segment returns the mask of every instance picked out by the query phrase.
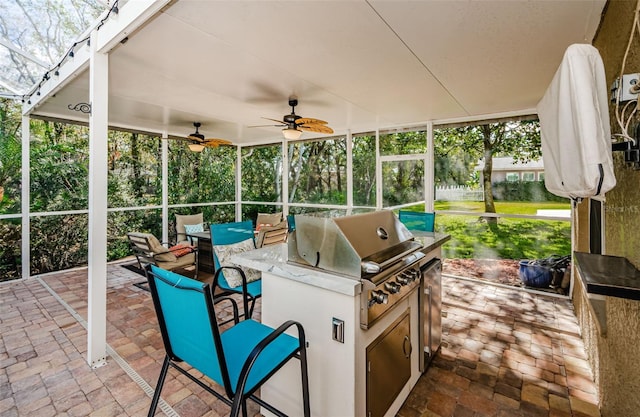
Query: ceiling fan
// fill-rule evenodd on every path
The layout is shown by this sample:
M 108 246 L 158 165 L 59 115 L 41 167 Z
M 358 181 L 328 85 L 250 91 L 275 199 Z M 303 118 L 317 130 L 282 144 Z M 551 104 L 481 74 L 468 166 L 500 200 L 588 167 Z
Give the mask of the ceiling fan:
M 228 140 L 216 138 L 207 138 L 199 132 L 199 127 L 201 127 L 201 122 L 194 122 L 193 124 L 196 130 L 185 138 L 176 138 L 179 140 L 184 140 L 189 142 L 188 146 L 190 150 L 196 152 L 200 152 L 206 147 L 217 147 L 221 145 L 228 145 L 232 143 Z
M 299 139 L 303 131 L 315 132 L 329 134 L 334 133 L 333 129 L 327 126 L 327 122 L 319 119 L 303 117 L 295 114 L 295 108 L 298 104 L 298 100 L 295 98 L 290 98 L 288 102 L 291 107 L 291 113 L 283 116 L 282 120 L 273 119 L 264 117 L 262 118 L 279 123 L 277 126 L 286 126 L 282 131 L 285 138 L 293 140 Z

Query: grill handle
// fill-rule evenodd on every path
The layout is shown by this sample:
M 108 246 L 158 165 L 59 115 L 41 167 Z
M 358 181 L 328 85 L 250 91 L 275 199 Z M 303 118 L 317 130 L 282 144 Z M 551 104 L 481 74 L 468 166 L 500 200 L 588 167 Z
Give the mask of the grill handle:
M 398 260 L 406 257 L 405 261 L 412 262 L 418 259 L 417 257 L 420 252 L 416 252 L 416 247 L 414 246 L 390 258 L 379 264 L 381 269 L 385 269 L 389 266 L 397 262 Z
M 380 264 L 377 263 L 372 261 L 365 261 L 361 262 L 361 268 L 362 272 L 369 274 L 372 273 L 376 273 L 380 272 L 381 268 Z

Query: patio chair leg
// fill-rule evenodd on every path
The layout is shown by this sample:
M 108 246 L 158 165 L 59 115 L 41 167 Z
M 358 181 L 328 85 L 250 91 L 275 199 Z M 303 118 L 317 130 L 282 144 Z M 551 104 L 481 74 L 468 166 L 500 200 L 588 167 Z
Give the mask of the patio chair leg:
M 245 319 L 247 319 L 251 318 L 252 311 L 251 310 L 249 307 L 249 303 L 248 296 L 246 292 L 247 291 L 243 291 L 243 301 L 244 315 Z
M 255 297 L 252 297 L 250 306 L 249 308 L 248 317 L 244 317 L 250 319 L 252 316 L 254 310 L 256 299 Z
M 304 417 L 310 417 L 311 415 L 310 411 L 309 390 L 309 384 L 307 360 L 306 349 L 306 342 L 303 335 L 303 338 L 300 342 L 300 357 L 302 384 L 302 390 L 304 413 Z
M 245 399 L 244 399 L 242 394 L 237 392 L 236 391 L 236 395 L 234 396 L 230 414 L 230 417 L 238 417 L 241 409 L 243 413 L 243 417 L 247 417 Z
M 243 402 L 242 400 L 242 413 L 243 417 L 248 417 L 247 404 L 246 398 Z
M 166 354 L 163 364 L 153 397 L 151 405 L 149 410 L 148 417 L 154 416 L 160 397 L 161 392 L 168 370 L 170 363 L 170 359 Z

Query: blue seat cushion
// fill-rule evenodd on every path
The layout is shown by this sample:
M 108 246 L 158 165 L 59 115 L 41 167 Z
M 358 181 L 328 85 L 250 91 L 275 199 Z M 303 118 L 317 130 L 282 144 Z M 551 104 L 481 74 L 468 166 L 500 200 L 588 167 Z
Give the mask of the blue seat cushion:
M 236 324 L 221 334 L 221 338 L 228 368 L 231 385 L 236 386 L 244 363 L 251 352 L 259 342 L 270 334 L 274 329 L 249 318 Z M 261 380 L 271 373 L 275 365 L 283 362 L 295 353 L 299 346 L 298 339 L 287 334 L 282 334 L 265 348 L 254 364 L 245 387 L 245 393 L 251 392 Z

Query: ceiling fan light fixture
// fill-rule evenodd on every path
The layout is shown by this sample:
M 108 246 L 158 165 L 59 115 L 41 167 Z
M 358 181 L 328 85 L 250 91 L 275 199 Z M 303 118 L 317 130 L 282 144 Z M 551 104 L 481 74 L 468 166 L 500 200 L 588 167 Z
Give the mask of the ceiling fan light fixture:
M 204 149 L 204 145 L 199 144 L 195 143 L 192 143 L 188 145 L 188 147 L 189 149 L 194 152 L 202 152 Z
M 300 138 L 302 133 L 300 130 L 288 127 L 288 128 L 282 130 L 285 139 L 292 140 L 296 140 Z

